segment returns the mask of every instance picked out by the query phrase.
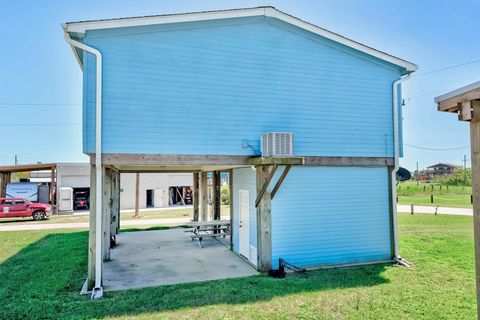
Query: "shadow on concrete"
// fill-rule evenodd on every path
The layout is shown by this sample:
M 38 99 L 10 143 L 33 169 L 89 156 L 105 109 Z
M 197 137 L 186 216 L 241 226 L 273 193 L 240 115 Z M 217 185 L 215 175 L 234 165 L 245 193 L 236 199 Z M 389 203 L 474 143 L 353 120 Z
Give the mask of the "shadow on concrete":
M 91 301 L 88 296 L 80 296 L 79 292 L 86 276 L 87 264 L 87 250 L 88 232 L 70 232 L 58 231 L 42 236 L 49 231 L 33 231 L 24 233 L 12 232 L 0 232 L 0 242 L 2 246 L 16 247 L 25 242 L 25 247 L 0 264 L 0 278 L 2 282 L 0 289 L 0 300 L 2 304 L 0 311 L 0 319 L 40 318 L 45 319 L 98 318 L 135 315 L 220 304 L 241 304 L 266 301 L 276 297 L 305 292 L 311 292 L 345 288 L 373 286 L 389 282 L 381 275 L 386 266 L 376 265 L 344 269 L 335 269 L 308 271 L 308 278 L 293 275 L 283 279 L 274 279 L 263 275 L 241 278 L 147 288 L 106 293 L 102 301 Z M 29 237 L 39 239 L 32 242 Z

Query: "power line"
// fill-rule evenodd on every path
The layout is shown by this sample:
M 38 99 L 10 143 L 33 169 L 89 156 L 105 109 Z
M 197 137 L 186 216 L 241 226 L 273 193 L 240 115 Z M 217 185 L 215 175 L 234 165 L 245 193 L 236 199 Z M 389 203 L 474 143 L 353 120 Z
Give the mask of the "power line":
M 441 93 L 443 93 L 457 89 L 458 87 L 454 88 L 448 89 L 433 91 L 435 92 L 430 92 L 413 96 L 408 97 L 405 99 L 409 100 L 421 97 L 433 95 Z
M 73 103 L 16 103 L 0 102 L 0 105 L 13 106 L 80 106 L 83 104 Z
M 445 67 L 425 72 L 423 73 L 415 74 L 411 77 L 417 77 L 427 75 L 434 73 L 448 70 L 472 64 L 479 63 L 480 61 L 480 59 L 476 59 L 476 60 L 469 61 L 462 63 Z
M 434 151 L 441 151 L 458 150 L 470 148 L 470 146 L 469 145 L 465 146 L 448 148 L 432 148 L 417 146 L 405 143 L 404 144 L 404 145 L 409 147 L 418 149 Z
M 21 127 L 40 126 L 74 126 L 81 125 L 81 123 L 24 123 L 20 124 L 2 124 L 0 127 Z

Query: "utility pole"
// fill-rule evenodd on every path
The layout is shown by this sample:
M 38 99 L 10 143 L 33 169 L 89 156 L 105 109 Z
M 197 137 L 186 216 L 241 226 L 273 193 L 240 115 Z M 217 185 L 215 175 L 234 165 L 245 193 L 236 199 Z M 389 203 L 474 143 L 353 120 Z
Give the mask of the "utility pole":
M 418 160 L 416 163 L 416 183 L 418 187 L 419 184 L 419 175 Z
M 14 164 L 17 165 L 18 165 L 18 158 L 16 154 L 14 156 Z

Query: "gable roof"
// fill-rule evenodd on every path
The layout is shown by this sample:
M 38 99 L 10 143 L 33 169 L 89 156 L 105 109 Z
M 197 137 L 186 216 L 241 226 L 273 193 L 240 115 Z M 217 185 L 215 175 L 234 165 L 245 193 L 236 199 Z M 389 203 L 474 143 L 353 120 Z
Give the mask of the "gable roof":
M 417 70 L 417 66 L 414 64 L 342 36 L 328 30 L 307 22 L 278 10 L 270 6 L 260 7 L 200 12 L 133 17 L 72 22 L 68 22 L 62 25 L 64 32 L 71 34 L 84 34 L 88 30 L 119 28 L 162 24 L 211 20 L 247 17 L 262 16 L 275 18 L 331 40 L 390 63 L 405 69 L 407 74 Z
M 429 168 L 433 168 L 441 166 L 444 167 L 444 166 L 451 167 L 460 167 L 459 165 L 448 163 L 440 163 L 426 167 Z

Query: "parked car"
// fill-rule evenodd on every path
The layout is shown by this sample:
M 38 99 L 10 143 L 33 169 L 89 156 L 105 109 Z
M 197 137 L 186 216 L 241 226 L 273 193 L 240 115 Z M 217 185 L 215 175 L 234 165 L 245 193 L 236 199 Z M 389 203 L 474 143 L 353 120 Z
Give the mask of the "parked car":
M 49 204 L 39 203 L 33 203 L 25 199 L 21 198 L 0 198 L 0 218 L 28 217 L 31 217 L 35 220 L 42 220 L 46 218 L 51 215 L 51 207 Z
M 75 196 L 74 205 L 74 210 L 83 209 L 89 210 L 89 192 L 85 191 L 79 191 L 81 192 L 76 192 L 74 198 Z

